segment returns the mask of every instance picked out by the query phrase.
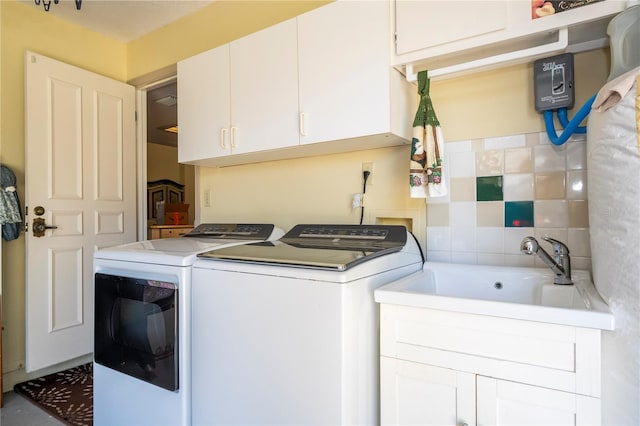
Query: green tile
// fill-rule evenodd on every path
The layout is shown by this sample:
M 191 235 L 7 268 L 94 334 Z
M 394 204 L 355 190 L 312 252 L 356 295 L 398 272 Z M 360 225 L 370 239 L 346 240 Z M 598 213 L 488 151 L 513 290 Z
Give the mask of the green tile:
M 476 177 L 476 201 L 499 201 L 503 200 L 503 176 L 489 176 L 487 177 Z
M 527 201 L 509 202 L 505 202 L 505 227 L 534 227 L 534 206 L 533 201 Z

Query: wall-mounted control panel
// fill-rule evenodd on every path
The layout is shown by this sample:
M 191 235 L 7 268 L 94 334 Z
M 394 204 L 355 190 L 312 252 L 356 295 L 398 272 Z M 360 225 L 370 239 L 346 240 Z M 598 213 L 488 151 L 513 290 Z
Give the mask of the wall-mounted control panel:
M 564 54 L 537 60 L 534 63 L 534 77 L 535 109 L 539 112 L 563 108 L 572 108 L 575 100 L 574 91 L 574 76 L 573 53 Z

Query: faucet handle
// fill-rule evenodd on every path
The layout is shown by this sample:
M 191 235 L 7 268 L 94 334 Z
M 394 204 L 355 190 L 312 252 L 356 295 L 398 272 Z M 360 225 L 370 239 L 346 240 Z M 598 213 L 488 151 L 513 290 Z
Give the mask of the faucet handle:
M 544 236 L 546 237 L 542 237 L 543 239 L 551 244 L 552 244 L 555 256 L 556 255 L 568 255 L 569 253 L 569 248 L 562 242 L 558 240 L 548 237 Z

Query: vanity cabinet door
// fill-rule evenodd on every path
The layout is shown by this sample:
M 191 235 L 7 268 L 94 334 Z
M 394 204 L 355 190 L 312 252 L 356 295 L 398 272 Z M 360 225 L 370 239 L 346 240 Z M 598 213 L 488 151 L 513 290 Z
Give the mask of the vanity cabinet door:
M 601 423 L 600 399 L 545 388 L 481 376 L 477 376 L 477 416 L 478 424 L 487 425 L 550 425 L 558 426 L 587 425 L 596 425 Z
M 381 425 L 472 425 L 476 424 L 475 411 L 475 374 L 385 357 L 381 357 Z

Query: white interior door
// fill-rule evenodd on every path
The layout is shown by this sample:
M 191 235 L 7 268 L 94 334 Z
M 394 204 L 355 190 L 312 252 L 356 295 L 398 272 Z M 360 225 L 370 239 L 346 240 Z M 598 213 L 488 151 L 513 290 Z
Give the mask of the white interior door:
M 131 86 L 31 52 L 26 53 L 26 164 L 25 201 L 29 228 L 26 234 L 26 343 L 26 370 L 32 371 L 91 353 L 93 349 L 93 253 L 97 248 L 134 241 L 136 237 L 135 89 Z M 34 218 L 43 218 L 47 226 L 56 226 L 39 237 L 34 234 Z

